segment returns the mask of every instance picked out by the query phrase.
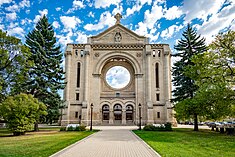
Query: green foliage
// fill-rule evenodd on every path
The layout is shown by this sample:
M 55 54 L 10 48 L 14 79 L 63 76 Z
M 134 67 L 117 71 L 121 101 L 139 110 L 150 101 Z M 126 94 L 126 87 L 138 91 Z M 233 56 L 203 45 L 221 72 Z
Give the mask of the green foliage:
M 229 31 L 227 32 L 218 34 L 215 39 L 209 47 L 210 48 L 208 52 L 194 56 L 192 60 L 195 66 L 190 66 L 186 68 L 185 73 L 189 77 L 195 80 L 196 84 L 199 88 L 195 95 L 194 99 L 192 100 L 194 104 L 200 107 L 198 112 L 207 119 L 212 120 L 219 120 L 228 117 L 228 116 L 233 117 L 235 116 L 234 109 L 234 105 L 235 101 L 234 99 L 235 93 L 233 89 L 234 85 L 234 78 L 235 72 L 234 74 L 235 52 L 235 31 Z
M 184 38 L 183 38 L 177 42 L 179 43 L 173 47 L 178 51 L 177 53 L 172 56 L 177 57 L 181 59 L 175 63 L 174 63 L 172 76 L 173 74 L 173 81 L 172 79 L 173 84 L 176 88 L 173 91 L 173 97 L 172 102 L 176 103 L 175 104 L 175 109 L 177 118 L 185 118 L 193 116 L 195 122 L 194 127 L 195 131 L 199 130 L 198 129 L 197 119 L 199 114 L 201 113 L 199 109 L 200 109 L 200 106 L 199 106 L 194 103 L 190 100 L 194 98 L 195 93 L 198 89 L 198 85 L 196 84 L 194 79 L 185 73 L 186 69 L 189 67 L 193 67 L 196 65 L 195 64 L 192 60 L 193 56 L 197 55 L 198 54 L 202 54 L 207 48 L 205 44 L 205 38 L 201 38 L 193 28 L 188 24 L 188 26 L 186 30 L 182 34 Z
M 23 80 L 21 71 L 25 70 L 27 65 L 31 64 L 31 62 L 26 62 L 26 60 L 29 56 L 30 55 L 28 49 L 21 43 L 20 39 L 17 38 L 13 36 L 8 35 L 0 29 L 0 80 L 0 102 L 4 100 L 9 94 L 13 89 L 12 88 L 16 86 L 18 81 L 19 82 Z
M 27 131 L 31 130 L 34 123 L 39 117 L 41 115 L 46 115 L 46 106 L 42 103 L 40 102 L 31 95 L 23 94 L 19 94 L 19 95 L 7 97 L 0 105 L 0 113 L 7 122 L 7 126 L 14 134 L 15 135 L 19 135 L 24 133 Z
M 148 125 L 144 126 L 143 130 L 148 131 L 172 131 L 172 124 L 168 122 L 169 123 L 167 123 L 163 125 L 158 126 Z
M 60 131 L 66 131 L 66 127 L 62 127 L 61 126 Z
M 26 91 L 33 95 L 45 104 L 47 105 L 47 110 L 48 114 L 45 121 L 48 123 L 51 123 L 58 119 L 60 115 L 59 109 L 62 103 L 63 103 L 59 94 L 58 95 L 58 90 L 64 89 L 63 79 L 64 81 L 64 76 L 62 65 L 63 60 L 62 59 L 63 54 L 60 50 L 60 46 L 56 46 L 56 39 L 52 25 L 48 21 L 47 17 L 44 15 L 38 22 L 33 30 L 26 37 L 26 45 L 30 50 L 32 56 L 28 60 L 34 62 L 34 65 L 30 67 L 29 72 L 28 70 L 29 76 L 28 78 L 22 86 Z
M 67 131 L 74 131 L 75 128 L 73 126 L 69 126 L 67 129 Z

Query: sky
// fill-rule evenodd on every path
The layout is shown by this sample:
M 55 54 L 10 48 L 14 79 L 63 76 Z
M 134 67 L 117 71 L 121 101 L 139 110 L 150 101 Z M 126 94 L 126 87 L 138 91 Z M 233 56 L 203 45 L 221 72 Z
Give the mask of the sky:
M 170 45 L 173 54 L 177 52 L 173 49 L 173 47 L 181 37 L 182 32 L 184 31 L 189 22 L 197 31 L 202 36 L 206 38 L 206 43 L 208 44 L 213 41 L 215 35 L 222 31 L 225 31 L 229 29 L 235 30 L 235 0 L 0 0 L 0 29 L 7 31 L 9 35 L 15 36 L 21 39 L 23 43 L 28 32 L 32 30 L 39 19 L 45 14 L 54 28 L 56 37 L 58 42 L 61 46 L 63 52 L 67 43 L 87 43 L 87 37 L 99 34 L 101 32 L 114 25 L 116 20 L 115 21 L 114 15 L 118 13 L 122 14 L 121 24 L 140 35 L 144 35 L 150 39 L 150 43 L 165 43 Z M 174 62 L 175 58 L 172 58 L 172 62 Z

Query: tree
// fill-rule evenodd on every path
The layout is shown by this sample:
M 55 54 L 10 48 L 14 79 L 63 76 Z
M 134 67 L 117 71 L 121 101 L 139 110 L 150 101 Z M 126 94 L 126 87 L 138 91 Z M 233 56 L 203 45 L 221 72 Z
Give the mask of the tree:
M 207 48 L 205 44 L 205 38 L 201 38 L 201 36 L 197 34 L 196 30 L 195 30 L 188 24 L 187 28 L 183 33 L 183 38 L 177 42 L 179 43 L 173 47 L 179 52 L 173 55 L 175 57 L 180 57 L 180 60 L 175 63 L 174 64 L 173 71 L 172 75 L 174 76 L 172 81 L 174 86 L 177 87 L 173 91 L 173 97 L 172 102 L 176 103 L 175 104 L 176 115 L 179 117 L 189 117 L 193 116 L 194 122 L 194 130 L 198 132 L 198 107 L 195 105 L 190 101 L 185 102 L 185 100 L 191 100 L 194 96 L 195 92 L 197 91 L 198 87 L 195 83 L 195 81 L 189 77 L 185 75 L 185 69 L 189 66 L 194 66 L 194 64 L 191 59 L 194 55 L 199 54 L 204 52 Z
M 63 81 L 64 79 L 64 75 L 62 65 L 62 58 L 63 54 L 60 50 L 60 46 L 56 46 L 56 39 L 54 33 L 53 27 L 48 21 L 47 17 L 44 15 L 38 22 L 32 32 L 29 33 L 26 37 L 26 44 L 29 48 L 31 53 L 29 60 L 34 62 L 34 64 L 29 70 L 29 78 L 23 86 L 26 87 L 27 92 L 31 94 L 47 105 L 48 109 L 48 114 L 47 118 L 53 117 L 53 119 L 59 118 L 59 112 L 54 112 L 54 110 L 58 110 L 58 106 L 62 101 L 58 94 L 58 90 L 63 89 L 64 85 Z M 47 119 L 47 121 L 51 121 L 51 119 Z M 37 128 L 34 129 L 37 130 Z
M 29 53 L 28 49 L 21 43 L 20 39 L 17 38 L 13 36 L 7 35 L 7 33 L 0 30 L 0 80 L 0 102 L 4 100 L 11 91 L 12 87 L 17 83 L 15 81 L 20 81 L 21 73 L 21 71 L 25 70 L 27 65 L 31 63 L 26 61 L 30 54 Z M 17 77 L 19 80 L 15 79 Z M 14 79 L 16 80 L 12 81 Z
M 0 102 L 0 113 L 7 122 L 7 127 L 12 131 L 14 135 L 21 135 L 30 130 L 33 128 L 33 125 L 41 115 L 46 115 L 46 106 L 41 102 L 40 102 L 35 98 L 31 95 L 23 94 L 19 94 L 19 95 L 7 97 L 1 104 Z
M 225 118 L 229 116 L 234 117 L 234 108 L 235 98 L 234 100 L 235 93 L 233 89 L 234 87 L 234 80 L 235 72 L 234 74 L 235 54 L 235 32 L 231 31 L 226 32 L 218 34 L 215 39 L 210 45 L 209 48 L 210 48 L 208 52 L 201 54 L 195 55 L 192 60 L 195 64 L 194 66 L 190 66 L 186 69 L 185 74 L 192 79 L 195 80 L 196 85 L 200 88 L 198 90 L 195 94 L 194 101 L 197 104 L 203 104 L 201 107 L 201 113 L 206 119 L 213 120 L 219 120 Z

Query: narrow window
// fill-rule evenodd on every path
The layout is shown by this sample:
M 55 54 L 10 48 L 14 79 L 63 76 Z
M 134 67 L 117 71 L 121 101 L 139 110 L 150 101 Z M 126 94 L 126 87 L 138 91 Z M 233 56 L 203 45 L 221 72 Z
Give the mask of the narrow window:
M 75 112 L 75 118 L 78 118 L 78 112 Z
M 80 87 L 80 70 L 81 66 L 80 63 L 78 63 L 77 68 L 77 87 Z
M 118 91 L 116 94 L 116 97 L 120 97 L 120 93 Z
M 76 93 L 76 100 L 79 100 L 79 93 Z
M 155 68 L 155 77 L 156 81 L 155 79 L 156 83 L 156 88 L 159 88 L 159 70 L 158 63 L 156 63 Z
M 75 55 L 78 56 L 78 50 L 75 50 Z
M 156 100 L 159 101 L 160 101 L 160 94 L 156 94 Z
M 162 51 L 158 50 L 158 57 L 161 57 L 161 52 Z
M 160 118 L 160 112 L 157 112 L 157 118 Z
M 81 57 L 85 56 L 84 55 L 84 51 L 82 50 L 79 52 L 81 53 Z
M 155 57 L 156 53 L 154 49 L 153 51 L 152 54 L 153 52 L 153 57 Z

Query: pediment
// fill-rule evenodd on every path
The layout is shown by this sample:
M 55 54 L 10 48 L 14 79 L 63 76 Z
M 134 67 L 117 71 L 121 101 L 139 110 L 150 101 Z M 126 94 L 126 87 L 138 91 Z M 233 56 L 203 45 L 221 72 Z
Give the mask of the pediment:
M 140 36 L 132 31 L 128 29 L 120 24 L 115 24 L 115 25 L 111 27 L 99 34 L 95 36 L 90 37 L 90 39 L 89 39 L 91 44 L 144 44 L 148 43 L 148 38 L 144 37 L 145 36 Z

